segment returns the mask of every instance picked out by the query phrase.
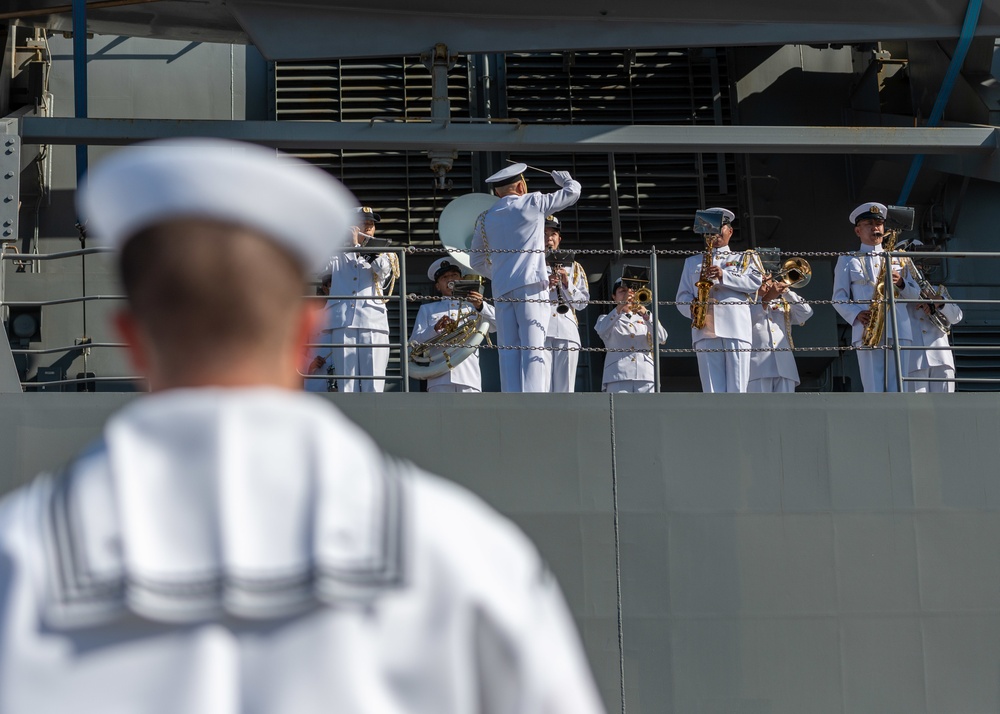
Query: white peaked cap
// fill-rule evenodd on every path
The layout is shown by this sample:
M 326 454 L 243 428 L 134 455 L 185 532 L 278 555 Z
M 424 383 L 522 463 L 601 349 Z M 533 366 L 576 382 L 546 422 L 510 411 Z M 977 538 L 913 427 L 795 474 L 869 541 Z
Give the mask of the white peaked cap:
M 298 258 L 309 273 L 321 270 L 335 250 L 349 244 L 350 228 L 356 223 L 358 203 L 349 190 L 327 173 L 305 162 L 256 145 L 217 139 L 168 139 L 134 145 L 114 153 L 86 175 L 77 192 L 77 209 L 88 230 L 100 244 L 119 250 L 132 236 L 160 222 L 184 218 L 206 218 L 237 224 L 266 235 Z
M 455 270 L 460 274 L 464 273 L 462 267 L 454 259 L 447 257 L 443 257 L 433 262 L 430 266 L 427 272 L 428 276 L 431 281 L 437 281 L 437 276 L 436 275 L 439 270 Z
M 887 216 L 887 207 L 881 203 L 873 202 L 869 202 L 861 205 L 854 209 L 850 215 L 849 221 L 855 225 L 861 220 L 868 218 L 885 221 Z
M 505 184 L 517 179 L 527 170 L 527 165 L 523 163 L 515 163 L 498 171 L 484 181 L 489 184 Z
M 722 214 L 726 221 L 731 222 L 735 220 L 735 213 L 728 209 L 720 207 L 713 207 L 711 208 L 705 209 L 707 212 L 718 213 Z

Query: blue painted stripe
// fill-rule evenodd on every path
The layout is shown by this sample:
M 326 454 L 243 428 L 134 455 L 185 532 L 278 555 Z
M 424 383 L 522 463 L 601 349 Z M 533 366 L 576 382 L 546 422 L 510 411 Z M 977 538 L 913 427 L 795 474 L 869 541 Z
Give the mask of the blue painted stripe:
M 940 122 L 974 36 L 982 5 L 982 0 L 970 0 L 957 45 L 950 64 L 927 122 L 927 127 L 935 127 Z M 896 204 L 903 205 L 907 201 L 923 164 L 924 154 L 914 156 L 910 169 Z

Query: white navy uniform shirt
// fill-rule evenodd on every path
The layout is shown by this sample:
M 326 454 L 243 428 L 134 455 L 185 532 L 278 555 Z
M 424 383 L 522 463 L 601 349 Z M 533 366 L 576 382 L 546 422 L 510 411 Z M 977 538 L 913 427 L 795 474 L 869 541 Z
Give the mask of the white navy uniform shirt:
M 619 312 L 615 309 L 599 318 L 595 325 L 595 330 L 601 338 L 608 349 L 624 349 L 635 350 L 630 352 L 606 352 L 602 382 L 604 386 L 612 382 L 629 380 L 654 382 L 654 363 L 651 350 L 652 346 L 651 315 L 647 311 L 646 318 L 631 312 Z M 667 333 L 661 324 L 656 325 L 657 344 L 661 344 L 667 340 Z
M 549 290 L 550 308 L 550 318 L 546 332 L 547 338 L 564 340 L 578 346 L 580 345 L 579 323 L 576 312 L 586 309 L 590 299 L 589 286 L 584 269 L 579 263 L 574 262 L 572 266 L 567 266 L 568 286 L 563 287 L 560 280 L 559 286 Z M 562 314 L 557 313 L 558 303 L 560 293 L 565 303 L 571 308 Z
M 862 244 L 858 255 L 840 256 L 835 267 L 833 300 L 835 309 L 852 328 L 852 344 L 856 346 L 861 345 L 864 327 L 860 322 L 855 322 L 859 313 L 869 309 L 870 303 L 875 293 L 875 286 L 882 264 L 882 259 L 878 257 L 883 251 L 882 245 L 871 246 Z M 900 341 L 908 341 L 912 339 L 910 321 L 906 310 L 897 305 L 896 314 Z M 919 297 L 919 285 L 904 271 L 904 286 L 899 292 L 899 297 L 907 299 Z M 892 322 L 887 310 L 885 324 L 885 336 L 892 338 Z M 893 272 L 902 272 L 902 264 L 899 258 L 892 258 Z M 856 304 L 847 304 L 848 300 L 855 300 Z
M 502 296 L 517 288 L 548 282 L 549 271 L 545 259 L 545 240 L 544 229 L 545 217 L 576 204 L 582 190 L 579 182 L 569 179 L 561 189 L 551 193 L 530 192 L 522 196 L 509 195 L 500 198 L 486 213 L 474 233 L 471 247 L 475 252 L 487 248 L 501 250 L 535 251 L 539 252 L 490 253 L 470 252 L 470 262 L 475 272 L 493 279 L 493 296 Z
M 713 250 L 712 265 L 722 267 L 722 278 L 711 287 L 706 322 L 702 330 L 692 328 L 692 343 L 716 337 L 735 339 L 748 343 L 752 342 L 750 307 L 762 282 L 762 271 L 756 252 L 732 252 L 727 245 Z M 694 255 L 687 258 L 683 268 L 676 298 L 677 303 L 693 302 L 699 293 L 695 284 L 700 279 L 703 261 L 703 255 Z M 677 304 L 678 310 L 687 317 L 691 317 L 691 304 Z M 716 303 L 724 303 L 726 307 L 721 307 Z
M 139 398 L 109 420 L 102 440 L 59 474 L 39 477 L 0 503 L 0 713 L 60 714 L 76 710 L 154 714 L 322 713 L 433 714 L 504 711 L 595 714 L 603 710 L 560 590 L 529 540 L 513 525 L 462 488 L 385 455 L 365 433 L 323 400 L 284 389 L 178 389 Z
M 435 330 L 435 326 L 442 317 L 447 316 L 454 320 L 477 309 L 469 302 L 455 299 L 441 299 L 443 300 L 424 303 L 419 308 L 410 337 L 410 341 L 424 342 L 440 333 Z M 478 350 L 475 352 L 443 375 L 426 380 L 429 387 L 441 384 L 451 384 L 469 387 L 482 391 L 482 381 Z M 489 303 L 484 301 L 479 315 L 490 324 L 489 332 L 495 332 L 495 308 Z
M 751 352 L 750 373 L 750 380 L 778 377 L 788 379 L 798 384 L 800 380 L 793 352 L 772 350 L 788 350 L 791 346 L 786 327 L 786 305 L 788 310 L 787 316 L 789 325 L 801 326 L 813 313 L 812 308 L 794 291 L 789 290 L 777 299 L 766 302 L 759 302 L 751 305 L 751 311 L 753 330 L 752 348 L 764 350 Z
M 334 254 L 327 269 L 331 275 L 330 296 L 372 296 L 363 300 L 329 300 L 325 307 L 326 331 L 343 328 L 356 328 L 388 333 L 389 329 L 386 308 L 380 289 L 391 277 L 393 256 L 387 253 L 376 255 L 366 254 L 371 260 L 370 264 L 361 258 L 362 253 L 345 252 Z
M 918 310 L 918 303 L 908 303 L 907 308 L 910 319 L 913 346 L 927 346 L 928 350 L 908 350 L 909 359 L 908 366 L 910 372 L 914 372 L 940 366 L 955 367 L 954 353 L 949 349 L 941 349 L 949 346 L 948 334 L 939 329 L 922 310 Z M 943 303 L 941 310 L 952 326 L 958 323 L 965 317 L 960 307 L 954 303 Z

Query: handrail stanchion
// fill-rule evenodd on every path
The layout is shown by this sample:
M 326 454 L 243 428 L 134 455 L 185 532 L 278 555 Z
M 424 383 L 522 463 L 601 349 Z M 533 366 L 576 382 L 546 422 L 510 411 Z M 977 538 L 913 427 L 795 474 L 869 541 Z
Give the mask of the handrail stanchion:
M 652 322 L 651 331 L 652 329 L 651 347 L 654 371 L 654 392 L 659 394 L 660 388 L 660 347 L 658 339 L 658 327 L 659 323 L 657 261 L 657 255 L 655 247 L 651 250 L 650 263 L 650 287 L 652 294 L 651 308 Z
M 402 381 L 402 392 L 409 392 L 408 358 L 409 359 L 407 344 L 408 326 L 408 313 L 406 271 L 406 250 L 401 250 L 399 254 L 400 273 L 399 282 L 400 323 L 400 369 Z
M 895 310 L 895 287 L 892 272 L 892 254 L 884 259 L 888 261 L 885 272 L 885 295 L 887 303 L 886 308 L 889 313 L 892 330 L 892 357 L 895 363 L 896 387 L 898 392 L 903 392 L 903 380 L 897 316 Z M 884 362 L 884 389 L 888 392 L 888 372 L 887 368 L 888 354 Z

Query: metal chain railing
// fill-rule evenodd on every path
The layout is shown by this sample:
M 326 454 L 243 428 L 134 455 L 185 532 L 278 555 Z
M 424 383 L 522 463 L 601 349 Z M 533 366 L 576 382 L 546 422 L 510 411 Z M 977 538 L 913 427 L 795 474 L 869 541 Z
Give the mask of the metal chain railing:
M 399 357 L 400 373 L 375 376 L 339 374 L 302 374 L 304 379 L 338 380 L 345 379 L 399 381 L 403 391 L 409 391 L 408 350 L 428 343 L 407 341 L 408 327 L 407 305 L 453 299 L 447 297 L 406 292 L 407 255 L 446 255 L 443 247 L 391 246 L 377 251 L 396 253 L 400 263 L 398 294 L 376 298 L 400 303 L 400 340 L 381 344 L 354 344 L 325 341 L 312 342 L 306 347 L 322 350 L 345 348 L 393 350 Z M 870 348 L 850 345 L 774 348 L 685 348 L 658 346 L 655 355 L 731 352 L 784 352 L 797 353 L 878 350 L 891 353 L 898 367 L 901 361 L 900 352 L 926 350 L 923 346 L 903 345 L 893 342 Z M 643 248 L 639 249 L 584 249 L 573 251 L 578 256 L 645 257 L 655 266 L 654 258 L 678 258 L 701 254 L 700 250 Z M 491 344 L 487 341 L 477 346 L 484 350 L 527 350 L 593 353 L 630 353 L 634 349 L 579 346 L 532 346 Z M 74 297 L 29 301 L 7 301 L 3 304 L 9 308 L 44 307 L 97 301 L 124 300 L 122 295 L 82 295 Z M 107 252 L 101 247 L 46 254 L 4 253 L 1 259 L 23 265 L 36 261 L 56 260 Z M 117 349 L 126 346 L 118 342 L 90 342 L 86 343 L 38 349 L 12 348 L 12 354 L 29 355 L 65 354 L 84 349 Z M 887 259 L 900 257 L 967 258 L 998 258 L 1000 252 L 897 252 L 880 254 Z M 105 381 L 137 381 L 143 378 L 132 376 L 110 377 L 89 377 L 42 382 L 24 382 L 21 387 L 67 385 Z M 832 258 L 867 255 L 856 251 L 795 251 L 794 256 L 808 258 Z M 892 289 L 887 289 L 885 301 L 890 315 L 895 320 L 894 304 L 923 304 L 928 300 L 897 298 Z M 803 298 L 802 302 L 809 305 L 871 305 L 870 301 L 812 299 Z M 943 298 L 934 302 L 970 305 L 998 304 L 1000 300 Z M 650 307 L 654 315 L 661 308 L 694 305 L 694 301 L 655 300 Z M 373 295 L 308 296 L 316 300 L 375 300 Z M 492 303 L 513 303 L 522 302 L 556 304 L 553 300 L 494 297 Z M 546 253 L 543 249 L 516 250 L 489 248 L 489 253 Z M 962 351 L 988 351 L 999 347 L 991 345 L 961 345 Z M 897 369 L 897 388 L 901 389 L 904 381 L 943 381 L 920 378 L 911 380 Z M 447 341 L 435 343 L 439 347 L 463 347 L 469 343 Z M 614 300 L 589 300 L 588 305 L 617 306 Z M 650 276 L 653 295 L 659 294 L 655 268 Z M 717 310 L 746 303 L 713 303 Z M 953 381 L 991 382 L 1000 380 L 957 378 Z M 955 351 L 956 346 L 932 348 Z M 470 249 L 468 253 L 487 252 Z M 659 368 L 654 372 L 658 382 Z

